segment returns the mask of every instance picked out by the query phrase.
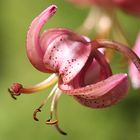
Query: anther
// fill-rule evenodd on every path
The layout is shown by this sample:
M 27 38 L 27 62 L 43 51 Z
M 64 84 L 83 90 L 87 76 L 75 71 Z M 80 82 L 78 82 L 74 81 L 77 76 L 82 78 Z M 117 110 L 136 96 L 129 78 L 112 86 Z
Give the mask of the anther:
M 58 132 L 63 135 L 67 135 L 68 134 L 61 129 L 60 128 L 58 124 L 58 119 L 52 120 L 53 114 L 53 112 L 50 112 L 50 120 L 49 118 L 46 122 L 47 125 L 54 125 Z M 56 113 L 56 112 L 55 111 L 55 113 Z
M 33 117 L 35 121 L 39 121 L 39 119 L 37 117 L 37 113 L 42 111 L 41 110 L 40 108 L 42 107 L 40 107 L 34 111 L 33 116 Z
M 59 125 L 58 127 L 58 122 L 54 125 L 55 127 L 58 131 L 59 133 L 63 135 L 67 135 L 67 133 L 60 129 Z
M 57 123 L 58 121 L 56 118 L 53 122 L 52 120 L 53 116 L 53 112 L 50 112 L 50 120 L 49 118 L 46 122 L 46 124 L 51 125 L 53 125 Z

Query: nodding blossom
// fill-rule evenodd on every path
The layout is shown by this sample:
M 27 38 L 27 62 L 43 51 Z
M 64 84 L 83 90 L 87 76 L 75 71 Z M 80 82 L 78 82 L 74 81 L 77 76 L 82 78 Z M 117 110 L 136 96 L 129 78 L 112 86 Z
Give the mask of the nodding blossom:
M 140 75 L 136 68 L 135 69 L 135 65 L 132 63 L 130 63 L 129 68 L 129 73 L 132 85 L 132 87 L 136 89 L 140 88 Z M 140 33 L 139 33 L 137 38 L 136 41 L 135 46 L 134 44 L 133 50 L 139 57 L 140 55 Z
M 55 85 L 50 93 L 47 97 L 42 103 L 40 107 L 35 110 L 33 116 L 36 121 L 38 121 L 37 116 L 37 112 L 41 112 L 41 108 L 45 105 L 48 99 L 52 97 L 52 100 L 50 112 L 50 119 L 46 121 L 46 124 L 54 125 L 60 133 L 65 135 L 66 133 L 60 129 L 58 125 L 57 110 L 57 103 L 59 98 L 62 93 L 69 95 L 74 98 L 74 100 L 85 106 L 92 108 L 104 108 L 113 105 L 124 97 L 128 92 L 128 78 L 126 73 L 112 74 L 112 71 L 107 61 L 102 52 L 100 52 L 99 48 L 111 48 L 116 50 L 120 52 L 132 61 L 140 72 L 140 60 L 138 56 L 130 49 L 126 46 L 119 43 L 106 40 L 96 40 L 92 41 L 87 37 L 78 34 L 68 29 L 62 28 L 54 28 L 47 30 L 40 34 L 40 31 L 45 23 L 53 16 L 57 9 L 56 5 L 51 5 L 32 21 L 32 22 L 27 33 L 26 48 L 28 57 L 32 65 L 41 72 L 53 74 L 49 78 L 38 84 L 34 86 L 25 88 L 22 84 L 14 83 L 9 89 L 10 94 L 11 92 L 12 97 L 18 96 L 22 94 L 27 94 L 34 93 L 55 84 Z
M 120 8 L 126 12 L 127 12 L 131 14 L 140 15 L 140 8 L 139 4 L 140 6 L 140 1 L 138 0 L 133 1 L 135 0 L 67 0 L 77 4 L 84 5 L 97 5 L 102 7 L 106 7 L 107 9 L 107 6 L 110 10 L 110 8 L 114 8 L 116 7 Z

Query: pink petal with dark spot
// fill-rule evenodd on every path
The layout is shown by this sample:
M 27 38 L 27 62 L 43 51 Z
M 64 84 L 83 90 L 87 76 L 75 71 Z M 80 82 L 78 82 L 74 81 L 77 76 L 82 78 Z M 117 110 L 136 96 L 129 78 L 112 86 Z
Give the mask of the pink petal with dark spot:
M 118 74 L 111 76 L 112 74 L 111 70 L 108 63 L 107 62 L 104 57 L 103 54 L 96 50 L 97 51 L 93 51 L 91 58 L 89 58 L 86 64 L 80 73 L 68 84 L 64 84 L 62 80 L 59 81 L 59 87 L 62 91 L 66 93 L 66 94 L 73 95 L 76 100 L 82 104 L 89 107 L 94 108 L 102 108 L 110 106 L 116 103 L 126 95 L 128 90 L 128 82 L 127 75 L 125 74 Z M 92 58 L 92 62 L 91 60 Z
M 128 83 L 124 81 L 123 81 L 108 93 L 102 96 L 97 99 L 86 99 L 80 96 L 74 96 L 77 101 L 82 104 L 88 107 L 95 108 L 102 108 L 110 106 L 114 104 L 118 101 L 127 93 L 128 87 Z M 96 51 L 94 55 L 97 61 L 93 61 L 93 62 L 87 70 L 85 74 L 81 74 L 84 76 L 84 81 L 85 85 L 84 86 L 88 84 L 93 84 L 105 79 L 112 75 L 111 70 L 106 60 L 103 55 L 103 54 L 98 51 Z M 94 73 L 93 71 L 94 69 Z
M 106 79 L 101 81 L 94 84 L 88 85 L 84 87 L 79 88 L 71 90 L 66 90 L 60 89 L 63 91 L 67 94 L 71 95 L 75 95 L 79 96 L 79 95 L 84 98 L 87 99 L 97 99 L 109 93 L 121 83 L 123 82 L 121 81 L 127 82 L 127 74 L 116 74 L 112 76 L 110 76 L 110 77 Z M 127 85 L 128 87 L 128 84 Z
M 49 45 L 46 49 L 46 52 L 44 56 L 44 63 L 46 67 L 47 68 L 55 72 L 59 73 L 59 74 L 63 80 L 64 83 L 68 83 L 69 82 L 78 74 L 85 64 L 91 52 L 91 44 L 87 45 L 87 40 L 83 37 L 76 34 L 68 30 L 67 29 L 67 33 L 61 35 L 55 38 Z
M 127 78 L 123 78 L 117 85 L 116 83 L 116 86 L 109 91 L 104 94 L 105 95 L 99 95 L 101 96 L 96 99 L 86 99 L 79 96 L 76 96 L 76 99 L 77 101 L 85 106 L 93 108 L 104 108 L 112 105 L 116 103 L 124 97 L 128 92 L 128 80 Z M 98 94 L 100 94 L 99 92 Z
M 44 55 L 40 47 L 39 40 L 39 36 L 40 38 L 39 34 L 41 29 L 48 19 L 52 16 L 53 16 L 56 11 L 57 7 L 54 5 L 49 6 L 46 10 L 45 10 L 37 17 L 33 20 L 29 28 L 29 30 L 27 34 L 27 41 L 26 45 L 27 53 L 29 59 L 33 66 L 39 70 L 44 72 L 48 72 L 48 71 L 45 67 L 43 61 L 43 57 Z
M 63 90 L 68 90 L 81 87 L 85 87 L 87 85 L 93 84 L 105 79 L 112 75 L 112 72 L 110 67 L 104 56 L 100 51 L 96 50 L 92 52 L 87 61 L 85 65 L 80 72 L 71 82 L 67 83 L 68 84 L 63 83 L 63 81 L 61 78 L 59 81 L 59 88 Z
M 68 29 L 62 28 L 53 28 L 51 29 L 46 30 L 41 34 L 40 41 L 40 46 L 43 52 L 45 53 L 47 49 L 47 48 L 51 42 L 57 38 L 58 37 L 65 34 L 72 34 L 73 32 Z
M 124 74 L 122 74 L 111 76 L 112 74 L 110 67 L 102 53 L 101 53 L 98 50 L 94 51 L 93 51 L 92 55 L 88 60 L 86 64 L 80 73 L 80 74 L 77 75 L 75 79 L 68 84 L 63 84 L 61 79 L 59 82 L 59 87 L 60 87 L 62 91 L 66 92 L 67 94 L 74 95 L 74 99 L 75 99 L 80 103 L 88 107 L 95 108 L 102 108 L 110 106 L 116 103 L 126 95 L 128 90 L 128 80 L 126 75 Z M 85 88 L 90 87 L 88 90 Z M 80 90 L 77 92 L 75 91 Z M 92 62 L 91 60 L 92 58 Z

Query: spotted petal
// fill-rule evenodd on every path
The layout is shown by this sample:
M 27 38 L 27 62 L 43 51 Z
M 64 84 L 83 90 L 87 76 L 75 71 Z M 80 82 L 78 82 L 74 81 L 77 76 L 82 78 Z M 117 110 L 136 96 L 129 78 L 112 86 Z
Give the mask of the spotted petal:
M 104 108 L 112 105 L 116 103 L 124 97 L 128 92 L 128 79 L 125 77 L 121 79 L 111 90 L 107 92 L 103 95 L 99 93 L 97 93 L 101 96 L 96 99 L 87 99 L 83 98 L 80 96 L 76 96 L 76 100 L 85 106 L 93 108 Z M 94 94 L 93 92 L 92 94 Z
M 66 93 L 70 95 L 79 95 L 86 99 L 96 99 L 106 94 L 112 90 L 114 88 L 119 85 L 122 81 L 127 82 L 127 74 L 116 74 L 112 76 L 110 76 L 110 77 L 95 84 L 84 86 L 86 87 L 83 87 L 71 90 L 62 90 Z
M 40 40 L 40 46 L 43 52 L 44 53 L 45 53 L 50 43 L 58 37 L 65 34 L 72 34 L 73 32 L 68 29 L 62 28 L 50 28 L 52 29 L 48 29 L 44 31 L 41 35 Z
M 79 36 L 76 34 L 68 30 L 67 29 L 67 33 L 61 35 L 55 38 L 49 45 L 46 49 L 46 52 L 43 59 L 44 59 L 44 63 L 47 68 L 59 74 L 62 78 L 64 83 L 68 83 L 69 82 L 78 74 L 85 64 L 91 52 L 91 46 L 89 43 L 87 46 L 87 40 L 83 37 Z
M 84 87 L 88 85 L 94 84 L 102 80 L 104 80 L 112 75 L 112 72 L 110 66 L 106 60 L 104 56 L 100 51 L 96 50 L 93 50 L 91 54 L 82 70 L 81 70 L 75 78 L 70 82 L 66 84 L 62 81 L 64 80 L 60 78 L 59 83 L 59 88 L 63 90 L 69 90 L 76 89 L 80 87 Z
M 115 103 L 120 100 L 123 96 L 127 94 L 128 86 L 128 82 L 127 75 L 125 74 L 118 74 L 111 76 L 112 75 L 111 70 L 108 64 L 103 55 L 103 54 L 96 50 L 96 51 L 93 52 L 93 56 L 90 58 L 88 60 L 86 64 L 78 76 L 72 81 L 68 84 L 63 84 L 63 82 L 61 79 L 59 82 L 59 88 L 67 94 L 73 95 L 76 100 L 82 104 L 89 107 L 96 108 L 106 107 L 111 105 Z M 93 60 L 93 61 L 90 60 L 94 59 Z

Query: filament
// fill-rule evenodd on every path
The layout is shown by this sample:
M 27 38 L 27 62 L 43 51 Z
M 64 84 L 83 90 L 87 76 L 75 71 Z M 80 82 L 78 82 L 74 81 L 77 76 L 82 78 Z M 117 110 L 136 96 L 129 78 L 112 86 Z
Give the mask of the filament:
M 51 105 L 51 111 L 56 110 L 58 101 L 59 98 L 62 93 L 61 90 L 60 90 L 57 88 L 54 96 L 53 97 Z
M 58 124 L 58 119 L 57 110 L 57 106 L 58 100 L 60 96 L 62 93 L 62 91 L 61 90 L 57 88 L 53 97 L 51 105 L 50 114 L 50 119 L 46 121 L 46 124 L 50 125 L 54 125 L 55 127 L 58 131 L 60 133 L 64 135 L 67 135 L 67 133 L 66 133 L 62 130 L 60 128 Z M 55 119 L 53 120 L 52 121 L 53 116 L 53 112 L 54 114 Z
M 44 89 L 47 88 L 53 84 L 58 80 L 58 76 L 56 74 L 52 74 L 51 76 L 42 82 L 36 85 L 29 88 L 22 88 L 20 91 L 21 93 L 28 94 L 36 92 Z
M 58 86 L 58 84 L 56 84 L 51 91 L 48 96 L 44 99 L 39 107 L 34 111 L 33 116 L 34 120 L 39 121 L 37 117 L 36 117 L 38 112 L 41 112 L 42 107 L 46 104 L 48 100 L 52 97 L 56 90 Z

